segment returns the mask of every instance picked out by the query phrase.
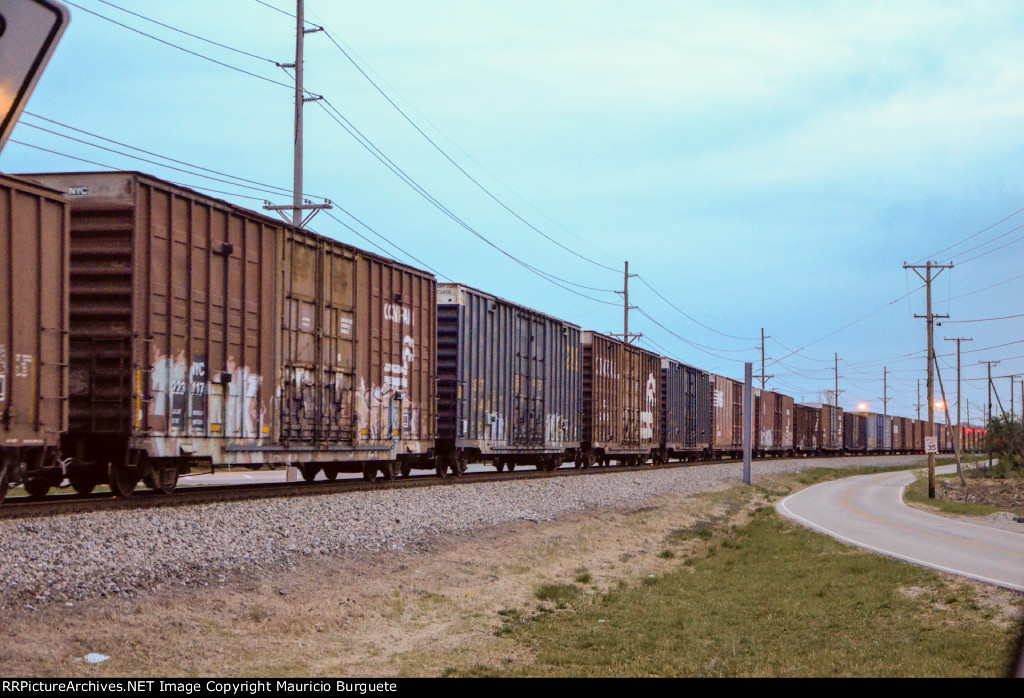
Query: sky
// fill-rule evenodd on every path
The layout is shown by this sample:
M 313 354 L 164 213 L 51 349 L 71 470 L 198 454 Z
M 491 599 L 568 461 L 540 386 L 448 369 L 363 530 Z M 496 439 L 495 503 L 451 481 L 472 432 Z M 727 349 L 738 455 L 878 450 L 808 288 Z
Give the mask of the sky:
M 834 387 L 837 354 L 841 406 L 883 412 L 883 372 L 888 369 L 888 413 L 916 417 L 918 380 L 926 376 L 925 290 L 905 263 L 954 263 L 932 283 L 934 313 L 949 316 L 934 333 L 948 399 L 955 402 L 956 345 L 943 339 L 963 336 L 963 413 L 979 423 L 987 396 L 985 361 L 1002 361 L 992 369 L 998 394 L 1009 412 L 1010 374 L 1024 374 L 1024 317 L 1024 255 L 1024 5 L 1018 2 L 743 2 L 516 0 L 504 3 L 307 0 L 306 20 L 327 30 L 305 35 L 305 88 L 319 99 L 305 104 L 305 194 L 335 203 L 309 224 L 316 231 L 600 332 L 623 332 L 623 264 L 629 262 L 630 331 L 641 333 L 640 346 L 722 375 L 742 379 L 745 360 L 759 373 L 763 327 L 769 388 L 812 403 Z M 291 203 L 294 91 L 291 73 L 273 64 L 295 60 L 294 0 L 221 0 L 216 3 L 76 0 L 69 27 L 0 160 L 0 171 L 15 173 L 115 169 L 140 170 L 250 208 Z M 1018 378 L 1014 398 L 1018 415 L 1023 401 Z

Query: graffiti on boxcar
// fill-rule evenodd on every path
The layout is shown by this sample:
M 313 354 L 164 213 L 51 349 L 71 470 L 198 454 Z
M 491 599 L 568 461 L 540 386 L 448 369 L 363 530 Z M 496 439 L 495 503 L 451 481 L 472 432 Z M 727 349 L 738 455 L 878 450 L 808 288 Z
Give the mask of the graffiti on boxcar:
M 597 375 L 611 378 L 617 381 L 620 377 L 617 372 L 615 362 L 609 359 L 597 358 L 595 360 L 597 371 L 596 370 Z
M 545 421 L 545 442 L 562 442 L 570 440 L 569 433 L 569 420 L 556 413 L 547 415 Z
M 218 384 L 220 401 L 214 403 L 211 411 L 211 384 L 208 364 L 205 357 L 196 357 L 190 362 L 186 360 L 185 352 L 182 348 L 175 356 L 159 356 L 152 366 L 150 383 L 152 398 L 150 411 L 152 416 L 165 418 L 167 432 L 173 436 L 188 433 L 195 435 L 206 435 L 208 429 L 224 436 L 252 438 L 259 434 L 264 418 L 258 399 L 262 377 L 251 372 L 248 367 L 236 365 L 233 357 L 228 358 L 227 371 L 221 374 Z
M 653 374 L 649 374 L 646 386 L 646 410 L 640 413 L 640 436 L 641 440 L 652 440 L 654 437 L 654 422 L 655 406 L 657 395 L 657 383 Z
M 385 440 L 395 438 L 401 430 L 414 434 L 419 432 L 419 405 L 405 399 L 409 385 L 408 375 L 417 356 L 415 340 L 407 334 L 402 341 L 402 364 L 384 364 L 382 385 L 367 385 L 365 377 L 360 377 L 355 403 L 355 416 L 357 432 L 373 441 Z
M 485 416 L 486 422 L 488 426 L 487 434 L 486 438 L 496 442 L 501 442 L 505 440 L 506 430 L 506 424 L 504 416 L 497 412 L 487 412 Z

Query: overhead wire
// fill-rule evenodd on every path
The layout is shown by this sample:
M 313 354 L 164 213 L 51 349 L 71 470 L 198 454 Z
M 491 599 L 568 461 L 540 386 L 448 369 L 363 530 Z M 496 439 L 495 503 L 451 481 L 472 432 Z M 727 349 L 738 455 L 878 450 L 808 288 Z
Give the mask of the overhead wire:
M 593 297 L 570 288 L 565 284 L 596 291 L 614 293 L 613 290 L 590 287 L 567 280 L 533 266 L 518 258 L 492 242 L 452 213 L 431 196 L 427 194 L 425 198 L 438 206 L 440 210 L 477 237 L 521 266 L 559 287 L 576 295 L 595 302 L 613 306 L 617 304 Z M 185 48 L 129 26 L 98 13 L 70 2 L 68 3 L 75 7 L 119 26 L 195 56 L 253 77 L 286 87 L 293 88 L 293 86 L 258 75 Z M 337 109 L 330 105 L 331 109 L 349 124 L 353 130 L 344 129 L 365 148 L 372 153 L 375 148 L 383 157 L 383 153 L 364 136 L 357 137 L 353 131 L 358 131 Z M 408 177 L 407 183 L 424 196 L 426 191 Z M 306 89 L 307 95 L 317 99 L 318 105 L 321 101 L 328 102 L 320 95 L 316 95 Z M 392 170 L 397 175 L 405 181 L 405 177 Z M 365 145 L 360 138 L 367 140 Z
M 194 56 L 263 81 L 290 89 L 294 89 L 294 86 L 263 76 L 180 46 L 125 24 L 99 13 L 80 6 L 70 0 L 65 0 L 66 4 L 133 32 Z

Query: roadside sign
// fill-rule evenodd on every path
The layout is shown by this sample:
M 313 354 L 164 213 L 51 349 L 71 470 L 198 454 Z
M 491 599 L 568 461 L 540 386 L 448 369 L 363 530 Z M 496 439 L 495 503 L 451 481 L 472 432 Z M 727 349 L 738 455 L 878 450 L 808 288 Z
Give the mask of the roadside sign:
M 2 150 L 70 20 L 70 14 L 65 6 L 53 0 L 0 0 L 0 150 Z
M 925 453 L 928 454 L 938 454 L 938 437 L 931 436 L 933 437 L 924 437 Z

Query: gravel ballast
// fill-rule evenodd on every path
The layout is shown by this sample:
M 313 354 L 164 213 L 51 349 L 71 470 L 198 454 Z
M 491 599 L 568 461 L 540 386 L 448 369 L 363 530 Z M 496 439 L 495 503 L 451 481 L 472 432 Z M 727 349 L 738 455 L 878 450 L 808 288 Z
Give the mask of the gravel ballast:
M 0 604 L 7 606 L 72 602 L 108 596 L 133 596 L 160 586 L 195 587 L 225 582 L 228 575 L 281 569 L 299 558 L 408 550 L 437 537 L 519 520 L 543 522 L 568 513 L 607 507 L 632 507 L 658 496 L 698 492 L 741 480 L 741 464 L 714 464 L 691 467 L 559 478 L 354 493 L 60 516 L 43 519 L 0 521 Z M 796 472 L 816 467 L 903 466 L 921 462 L 922 456 L 881 456 L 850 459 L 804 459 L 754 462 L 754 476 Z

